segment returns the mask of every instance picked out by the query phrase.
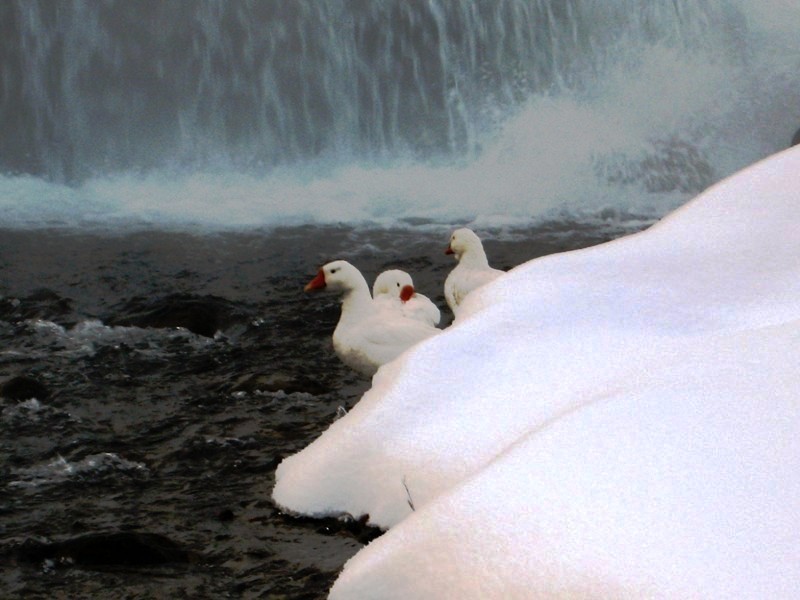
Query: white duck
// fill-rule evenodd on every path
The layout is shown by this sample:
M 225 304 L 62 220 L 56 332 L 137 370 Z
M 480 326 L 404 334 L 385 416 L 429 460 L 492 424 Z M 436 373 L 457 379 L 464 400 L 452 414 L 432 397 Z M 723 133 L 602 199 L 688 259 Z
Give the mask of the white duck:
M 378 275 L 373 285 L 373 301 L 382 308 L 387 308 L 391 310 L 398 310 L 405 316 L 433 326 L 438 325 L 441 319 L 440 310 L 428 297 L 415 291 L 412 278 L 407 272 L 401 270 L 394 269 L 385 271 Z
M 373 301 L 366 281 L 358 269 L 348 262 L 340 260 L 324 265 L 313 280 L 304 287 L 306 291 L 325 288 L 342 293 L 342 305 L 340 318 L 333 334 L 333 344 L 335 352 L 346 365 L 367 376 L 373 375 L 380 366 L 392 360 L 417 343 L 440 332 L 436 328 L 397 313 L 381 310 Z
M 444 253 L 454 255 L 458 263 L 446 279 L 444 287 L 446 301 L 452 312 L 456 316 L 459 307 L 469 293 L 502 275 L 504 271 L 493 268 L 489 265 L 488 260 L 479 237 L 471 230 L 467 228 L 461 228 L 452 233 L 449 245 Z

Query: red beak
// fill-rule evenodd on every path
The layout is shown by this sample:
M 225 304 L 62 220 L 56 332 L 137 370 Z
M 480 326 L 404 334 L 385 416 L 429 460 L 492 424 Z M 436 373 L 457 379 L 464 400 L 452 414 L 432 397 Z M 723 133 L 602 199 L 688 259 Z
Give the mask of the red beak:
M 402 302 L 406 302 L 414 296 L 415 292 L 414 287 L 410 285 L 405 285 L 401 290 L 400 294 L 400 298 Z
M 306 292 L 319 289 L 322 289 L 326 287 L 325 275 L 323 270 L 320 268 L 317 274 L 304 288 L 305 293 Z
M 446 255 L 450 255 L 454 254 L 454 252 L 450 246 L 449 247 L 449 244 L 444 253 Z

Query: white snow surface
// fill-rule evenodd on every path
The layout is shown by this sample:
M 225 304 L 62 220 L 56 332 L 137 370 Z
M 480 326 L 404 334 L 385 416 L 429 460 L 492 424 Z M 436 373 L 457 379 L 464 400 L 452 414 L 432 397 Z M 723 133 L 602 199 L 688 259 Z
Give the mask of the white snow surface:
M 287 510 L 312 515 L 369 514 L 371 523 L 392 529 L 351 558 L 331 591 L 331 598 L 724 598 L 790 598 L 800 589 L 800 147 L 759 162 L 716 185 L 647 231 L 592 248 L 537 259 L 521 265 L 470 296 L 456 324 L 381 368 L 361 401 L 307 448 L 282 462 L 276 474 L 275 501 Z

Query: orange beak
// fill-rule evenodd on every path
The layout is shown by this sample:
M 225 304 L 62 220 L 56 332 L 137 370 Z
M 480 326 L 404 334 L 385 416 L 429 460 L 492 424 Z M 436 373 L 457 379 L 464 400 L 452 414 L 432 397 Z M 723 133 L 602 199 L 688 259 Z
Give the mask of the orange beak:
M 410 285 L 405 285 L 401 290 L 400 294 L 400 298 L 402 302 L 406 302 L 414 296 L 415 292 L 414 287 Z
M 454 252 L 450 246 L 448 244 L 448 246 L 444 252 L 445 255 L 450 255 L 454 254 Z
M 304 288 L 305 293 L 306 292 L 319 289 L 322 289 L 326 287 L 325 275 L 323 270 L 320 268 L 317 274 Z

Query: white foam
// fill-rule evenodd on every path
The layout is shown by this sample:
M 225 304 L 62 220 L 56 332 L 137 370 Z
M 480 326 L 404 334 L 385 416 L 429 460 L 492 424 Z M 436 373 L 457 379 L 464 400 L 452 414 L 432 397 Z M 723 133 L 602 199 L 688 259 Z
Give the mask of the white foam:
M 38 421 L 40 413 L 46 408 L 37 398 L 31 398 L 10 406 L 4 407 L 2 411 L 3 417 L 8 420 L 16 419 L 20 417 L 32 421 Z
M 49 344 L 57 348 L 56 352 L 71 355 L 92 355 L 101 347 L 126 345 L 132 346 L 135 353 L 157 355 L 164 352 L 162 340 L 166 338 L 171 340 L 180 339 L 198 349 L 212 345 L 215 341 L 181 328 L 163 328 L 159 329 L 122 326 L 109 326 L 96 319 L 81 321 L 69 329 L 53 322 L 39 319 L 27 322 L 44 344 Z
M 138 478 L 145 478 L 149 476 L 149 470 L 145 464 L 128 460 L 114 453 L 105 452 L 97 454 L 89 455 L 79 461 L 68 461 L 60 455 L 48 463 L 27 468 L 13 470 L 13 476 L 17 478 L 11 481 L 8 486 L 14 488 L 36 488 L 43 485 L 56 484 L 77 479 L 90 481 L 114 475 L 119 473 Z
M 223 230 L 305 224 L 351 224 L 405 226 L 410 219 L 487 226 L 525 225 L 557 213 L 580 219 L 607 208 L 652 219 L 662 216 L 687 200 L 698 190 L 648 192 L 641 180 L 628 184 L 609 181 L 598 165 L 621 164 L 635 170 L 658 153 L 659 144 L 678 142 L 692 148 L 711 169 L 715 181 L 786 146 L 800 123 L 800 109 L 794 99 L 800 95 L 800 35 L 800 13 L 793 2 L 774 0 L 768 3 L 736 2 L 744 17 L 738 30 L 690 44 L 627 47 L 624 40 L 608 52 L 609 58 L 589 87 L 558 87 L 496 117 L 501 128 L 485 133 L 475 156 L 453 162 L 422 161 L 399 155 L 372 162 L 300 162 L 261 173 L 154 170 L 145 174 L 116 174 L 90 179 L 73 188 L 30 177 L 0 176 L 0 209 L 5 227 L 108 227 Z M 678 164 L 672 166 L 678 176 L 686 165 Z

